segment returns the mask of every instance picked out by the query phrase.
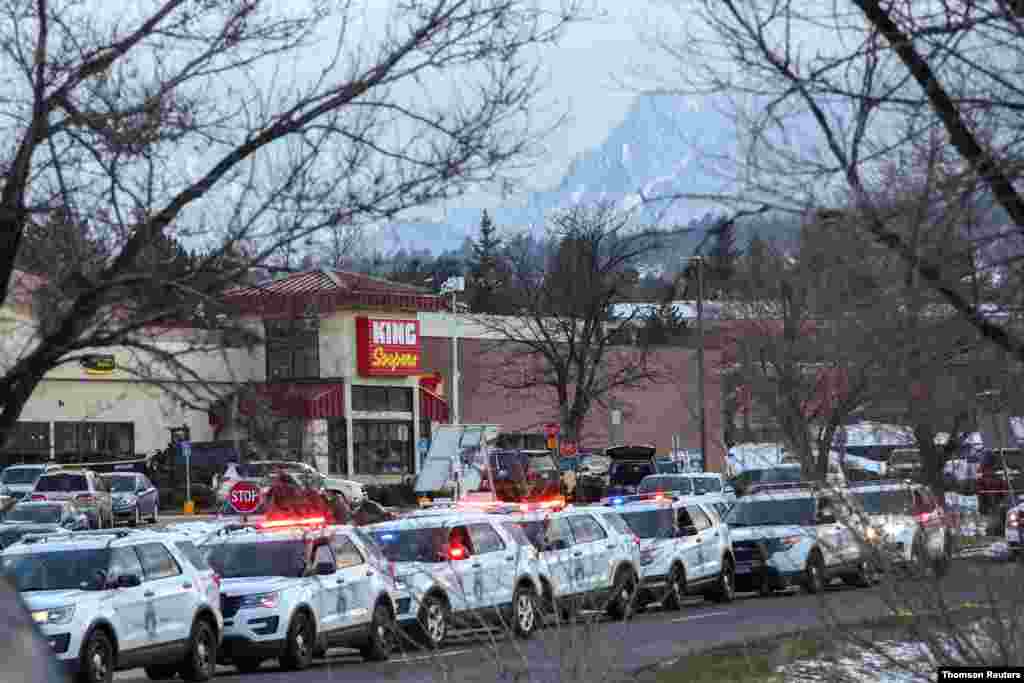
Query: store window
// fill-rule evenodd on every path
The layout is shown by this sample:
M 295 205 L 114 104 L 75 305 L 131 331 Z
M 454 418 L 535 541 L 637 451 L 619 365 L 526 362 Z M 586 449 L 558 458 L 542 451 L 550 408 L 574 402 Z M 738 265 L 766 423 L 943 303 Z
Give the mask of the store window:
M 99 461 L 134 457 L 134 423 L 92 422 L 54 422 L 55 456 L 63 462 L 80 462 Z
M 414 448 L 412 422 L 363 421 L 359 420 L 353 423 L 354 435 L 355 474 L 379 475 L 388 474 L 412 474 Z
M 0 453 L 3 457 L 3 464 L 25 463 L 30 464 L 48 460 L 50 456 L 50 427 L 49 422 L 18 421 L 5 439 L 0 438 Z
M 266 374 L 268 381 L 319 378 L 319 319 L 314 317 L 290 320 L 264 320 L 265 329 L 267 368 Z
M 338 475 L 348 475 L 347 440 L 346 419 L 342 418 L 328 419 L 328 442 L 329 448 L 328 473 Z
M 413 411 L 413 393 L 411 388 L 379 386 L 364 386 L 354 385 L 352 389 L 352 406 L 354 411 L 367 412 L 404 412 L 409 413 Z

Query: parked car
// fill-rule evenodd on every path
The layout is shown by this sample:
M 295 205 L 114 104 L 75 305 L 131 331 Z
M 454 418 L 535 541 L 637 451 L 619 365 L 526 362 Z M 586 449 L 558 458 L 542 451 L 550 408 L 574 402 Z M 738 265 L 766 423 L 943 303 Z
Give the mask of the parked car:
M 0 526 L 0 549 L 8 547 L 27 535 L 34 534 L 51 534 L 68 533 L 89 528 L 89 518 L 70 501 L 58 502 L 41 502 L 23 501 L 15 506 L 10 514 Z
M 159 520 L 159 493 L 157 488 L 145 475 L 134 473 L 112 473 L 102 475 L 103 479 L 108 483 L 111 493 L 114 521 L 126 520 L 134 526 L 139 525 L 144 517 L 156 524 Z
M 358 504 L 367 499 L 367 494 L 365 485 L 361 482 L 335 477 L 324 477 L 323 483 L 323 487 L 327 492 L 332 494 L 341 493 L 349 504 Z
M 89 516 L 90 522 L 95 528 L 113 527 L 113 515 L 111 495 L 105 480 L 95 472 L 77 469 L 61 469 L 46 472 L 40 476 L 36 482 L 30 500 L 60 501 L 71 500 Z
M 307 464 L 296 461 L 280 460 L 253 460 L 242 463 L 228 463 L 223 474 L 215 477 L 212 483 L 218 504 L 225 500 L 228 492 L 238 481 L 247 481 L 263 483 L 268 488 L 275 473 L 282 470 L 294 476 L 300 485 L 310 488 L 322 488 L 324 484 L 324 477 L 313 467 Z
M 60 468 L 52 465 L 28 464 L 26 465 L 12 465 L 5 468 L 0 476 L 0 495 L 7 496 L 18 502 L 31 493 L 38 478 L 45 472 Z
M 746 495 L 751 488 L 756 485 L 795 482 L 801 482 L 801 465 L 793 463 L 794 464 L 782 464 L 769 467 L 745 469 L 730 480 L 730 484 L 733 488 L 737 497 Z
M 670 459 L 656 457 L 657 450 L 654 446 L 644 445 L 626 445 L 606 448 L 606 455 L 610 460 L 607 496 L 636 495 L 639 484 L 645 477 L 656 474 L 677 474 L 679 470 L 676 463 Z

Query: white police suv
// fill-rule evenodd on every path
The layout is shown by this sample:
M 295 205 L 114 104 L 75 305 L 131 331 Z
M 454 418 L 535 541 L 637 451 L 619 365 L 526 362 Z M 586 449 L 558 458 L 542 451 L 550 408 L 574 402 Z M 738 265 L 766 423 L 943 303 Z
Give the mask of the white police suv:
M 685 595 L 698 594 L 719 602 L 730 602 L 734 596 L 735 563 L 729 529 L 723 525 L 716 511 L 709 505 L 692 497 L 674 497 L 663 495 L 640 495 L 632 497 L 617 497 L 605 500 L 605 504 L 616 511 L 640 540 L 640 593 L 637 604 L 641 607 L 650 602 L 660 601 L 669 609 L 680 609 Z
M 849 501 L 857 517 L 857 528 L 870 546 L 883 554 L 884 559 L 918 570 L 933 569 L 939 576 L 945 573 L 950 562 L 952 547 L 952 533 L 942 506 L 926 486 L 909 481 L 890 480 L 886 481 L 868 481 L 851 484 L 848 488 Z
M 509 624 L 517 637 L 528 638 L 542 623 L 538 599 L 541 594 L 540 566 L 537 552 L 524 535 L 502 526 L 500 516 L 491 514 L 438 511 L 434 514 L 375 524 L 364 528 L 394 567 L 400 589 L 406 591 L 408 598 L 399 600 L 398 621 L 419 643 L 428 647 L 438 647 L 446 640 L 450 629 L 476 629 Z
M 807 484 L 794 483 L 760 487 L 737 501 L 724 520 L 730 528 L 736 560 L 736 587 L 742 591 L 758 590 L 764 593 L 797 585 L 812 593 L 820 593 L 829 582 L 838 577 L 851 584 L 869 586 L 873 572 L 869 559 L 849 522 L 851 513 L 839 495 Z
M 208 561 L 221 576 L 221 604 L 224 616 L 224 638 L 220 659 L 244 672 L 257 670 L 266 659 L 277 659 L 284 669 L 299 670 L 309 666 L 314 656 L 322 656 L 331 646 L 356 647 L 367 660 L 386 660 L 393 650 L 395 630 L 394 582 L 387 569 L 367 547 L 365 541 L 350 527 L 325 527 L 322 519 L 288 521 L 265 521 L 256 526 L 230 525 L 208 537 L 202 546 Z
M 639 541 L 619 515 L 607 507 L 571 506 L 561 511 L 545 511 L 515 512 L 506 515 L 501 523 L 511 534 L 520 529 L 540 554 L 543 605 L 548 609 L 568 616 L 579 608 L 600 609 L 617 619 L 627 618 L 633 605 L 639 580 Z
M 189 542 L 168 533 L 121 530 L 27 537 L 6 549 L 0 557 L 0 568 L 19 591 L 58 659 L 82 681 L 100 683 L 111 682 L 114 671 L 143 666 L 150 678 L 163 679 L 179 675 L 187 681 L 208 681 L 214 674 L 223 623 L 219 607 L 219 588 L 211 573 L 194 564 L 196 552 Z

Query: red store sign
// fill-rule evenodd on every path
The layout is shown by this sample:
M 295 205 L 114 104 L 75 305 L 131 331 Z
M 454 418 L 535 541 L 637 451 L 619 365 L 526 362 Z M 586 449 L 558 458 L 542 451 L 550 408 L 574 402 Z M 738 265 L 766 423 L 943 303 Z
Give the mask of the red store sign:
M 420 328 L 418 320 L 373 319 L 364 317 L 356 317 L 357 352 L 357 366 L 360 375 L 366 377 L 388 377 L 417 375 L 422 373 L 421 364 Z

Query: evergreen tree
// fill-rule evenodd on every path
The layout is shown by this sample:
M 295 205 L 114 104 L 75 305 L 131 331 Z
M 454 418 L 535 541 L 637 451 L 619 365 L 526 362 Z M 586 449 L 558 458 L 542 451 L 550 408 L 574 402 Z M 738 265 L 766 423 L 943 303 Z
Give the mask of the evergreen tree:
M 478 239 L 472 242 L 473 259 L 470 266 L 470 305 L 473 312 L 490 313 L 500 313 L 502 289 L 506 279 L 501 257 L 502 241 L 488 212 L 484 210 L 481 219 Z
M 705 272 L 706 282 L 705 292 L 708 298 L 720 298 L 731 291 L 734 287 L 738 263 L 741 253 L 737 246 L 735 220 L 723 220 L 715 229 L 715 238 L 706 263 L 707 267 Z

